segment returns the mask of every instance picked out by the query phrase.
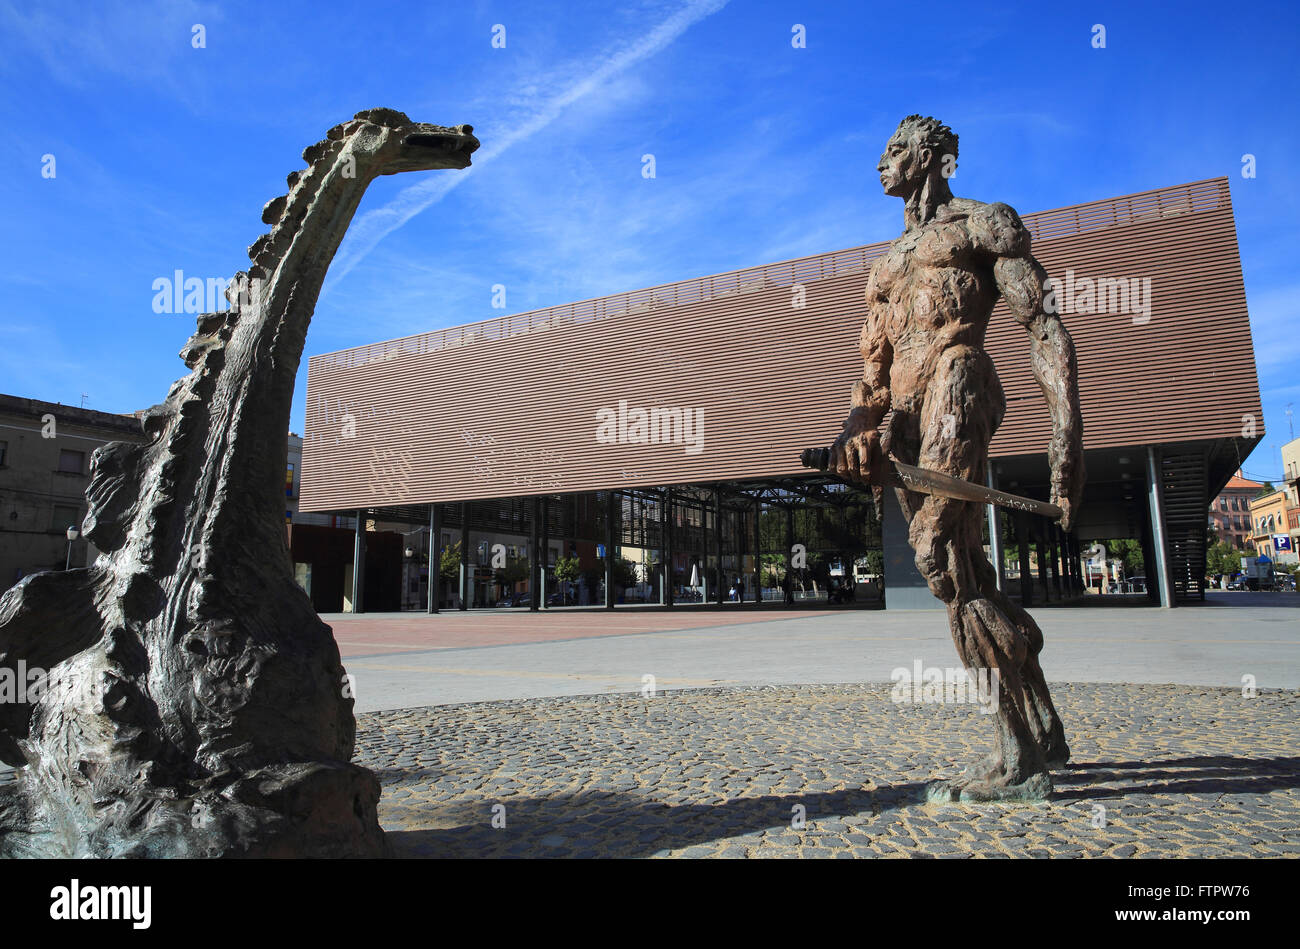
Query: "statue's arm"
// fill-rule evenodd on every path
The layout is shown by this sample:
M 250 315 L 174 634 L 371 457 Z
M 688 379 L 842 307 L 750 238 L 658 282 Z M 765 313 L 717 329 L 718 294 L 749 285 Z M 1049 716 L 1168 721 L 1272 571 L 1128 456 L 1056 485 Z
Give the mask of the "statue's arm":
M 863 375 L 852 387 L 850 416 L 845 428 L 875 430 L 889 409 L 891 398 L 889 386 L 889 376 L 893 358 L 892 346 L 884 328 L 887 305 L 874 299 L 873 288 L 869 286 L 867 292 L 869 311 L 859 338 L 859 345 L 864 363 Z
M 1063 529 L 1071 530 L 1081 498 L 1086 475 L 1083 459 L 1082 438 L 1083 429 L 1077 382 L 1077 360 L 1072 338 L 1052 306 L 1045 304 L 1048 282 L 1045 270 L 1030 253 L 1030 236 L 1012 210 L 1004 205 L 991 205 L 987 248 L 995 255 L 994 272 L 997 285 L 1013 316 L 1028 332 L 1031 342 L 1031 363 L 1034 374 L 1047 402 L 1053 425 L 1053 436 L 1049 446 L 1052 498 L 1065 512 L 1060 522 Z
M 868 314 L 859 338 L 859 345 L 864 362 L 863 375 L 852 387 L 849 413 L 841 433 L 832 446 L 831 468 L 843 478 L 864 482 L 879 480 L 883 455 L 879 440 L 878 427 L 890 407 L 889 375 L 893 357 L 892 346 L 885 331 L 887 304 L 876 296 L 874 278 L 867 286 Z
M 1021 257 L 1001 257 L 994 266 L 996 280 L 1014 318 L 1025 327 L 1031 339 L 1031 363 L 1034 374 L 1047 402 L 1053 425 L 1053 436 L 1049 446 L 1051 470 L 1052 501 L 1063 508 L 1062 528 L 1070 531 L 1081 498 L 1085 477 L 1082 447 L 1082 422 L 1077 383 L 1077 360 L 1072 338 L 1059 317 L 1044 308 L 1044 286 L 1047 280 L 1046 272 L 1033 257 L 1027 254 Z

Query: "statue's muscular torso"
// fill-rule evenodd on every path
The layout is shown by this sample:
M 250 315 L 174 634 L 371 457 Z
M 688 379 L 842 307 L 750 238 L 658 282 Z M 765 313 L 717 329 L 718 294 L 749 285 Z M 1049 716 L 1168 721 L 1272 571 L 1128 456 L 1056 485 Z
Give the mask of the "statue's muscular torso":
M 955 345 L 982 348 L 991 310 L 999 295 L 993 267 L 999 257 L 1028 255 L 1030 243 L 1029 234 L 1011 207 L 955 197 L 926 224 L 902 235 L 872 264 L 866 292 L 870 312 L 859 339 L 866 366 L 865 380 L 871 389 L 889 387 L 892 407 L 918 410 L 941 355 Z

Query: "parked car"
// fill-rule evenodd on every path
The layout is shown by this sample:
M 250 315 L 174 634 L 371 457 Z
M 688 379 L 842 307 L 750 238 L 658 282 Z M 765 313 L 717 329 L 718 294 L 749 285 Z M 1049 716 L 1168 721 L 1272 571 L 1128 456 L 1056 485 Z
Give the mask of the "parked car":
M 512 594 L 498 601 L 496 605 L 498 608 L 521 607 L 529 606 L 531 601 L 529 592 Z

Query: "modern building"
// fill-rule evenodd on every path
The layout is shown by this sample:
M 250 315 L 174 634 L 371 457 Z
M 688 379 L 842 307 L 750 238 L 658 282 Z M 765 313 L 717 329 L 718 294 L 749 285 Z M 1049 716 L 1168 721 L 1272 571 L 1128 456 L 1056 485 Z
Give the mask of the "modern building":
M 658 599 L 671 605 L 699 576 L 710 600 L 721 600 L 737 577 L 746 578 L 746 599 L 792 599 L 794 586 L 824 591 L 874 556 L 882 559 L 888 608 L 937 606 L 915 569 L 898 506 L 889 498 L 880 524 L 862 494 L 799 464 L 801 449 L 828 445 L 842 428 L 852 383 L 862 372 L 857 340 L 866 313 L 863 291 L 869 263 L 889 246 L 882 242 L 390 340 L 309 359 L 300 510 L 356 518 L 353 563 L 363 563 L 360 606 L 394 598 L 365 555 L 390 561 L 405 548 L 377 551 L 370 522 L 400 522 L 432 543 L 435 563 L 448 537 L 465 539 L 459 589 L 468 602 L 474 573 L 469 541 L 474 531 L 507 530 L 534 553 L 557 534 L 600 555 L 638 549 Z M 1028 602 L 1082 591 L 1081 551 L 1093 540 L 1139 537 L 1147 553 L 1147 590 L 1162 605 L 1203 596 L 1207 510 L 1264 432 L 1228 179 L 1220 178 L 1024 215 L 1036 256 L 1059 283 L 1058 307 L 1077 345 L 1088 481 L 1077 530 L 1068 538 L 1046 519 L 989 509 L 993 562 L 1020 566 L 1005 588 Z M 1006 392 L 1007 414 L 991 446 L 991 479 L 1000 489 L 1047 500 L 1050 417 L 1030 365 L 1028 337 L 1000 302 L 985 340 Z M 530 586 L 537 607 L 546 565 L 531 557 Z
M 1280 564 L 1297 564 L 1295 537 L 1297 526 L 1291 514 L 1300 508 L 1290 486 L 1258 496 L 1251 502 L 1250 511 L 1253 527 L 1252 545 L 1256 556 L 1266 556 Z
M 119 415 L 10 395 L 0 395 L 0 592 L 14 585 L 23 577 L 39 571 L 86 565 L 98 554 L 79 532 L 86 511 L 85 494 L 92 451 L 110 441 L 145 441 L 140 422 L 136 415 Z M 78 535 L 70 541 L 69 527 Z
M 1300 551 L 1300 491 L 1300 439 L 1292 439 L 1281 447 L 1284 485 L 1289 495 L 1289 501 L 1287 510 L 1288 528 L 1291 552 Z
M 1235 550 L 1252 551 L 1254 530 L 1252 523 L 1250 506 L 1252 501 L 1264 491 L 1264 484 L 1245 478 L 1240 469 L 1229 479 L 1212 504 L 1209 513 L 1209 526 L 1223 542 L 1229 543 Z

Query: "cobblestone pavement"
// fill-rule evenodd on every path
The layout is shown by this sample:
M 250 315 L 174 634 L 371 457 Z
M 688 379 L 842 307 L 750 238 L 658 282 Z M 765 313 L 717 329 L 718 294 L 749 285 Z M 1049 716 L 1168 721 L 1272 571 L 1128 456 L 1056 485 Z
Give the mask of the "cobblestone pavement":
M 992 747 L 993 722 L 974 705 L 913 705 L 892 703 L 889 685 L 786 686 L 535 699 L 377 712 L 359 716 L 357 762 L 377 771 L 383 786 L 379 817 L 398 856 L 589 857 L 1033 857 L 1300 856 L 1300 695 L 1266 690 L 1247 700 L 1240 690 L 1168 685 L 1053 684 L 1072 750 L 1072 766 L 1053 775 L 1056 791 L 1046 804 L 920 804 L 926 782 L 950 775 Z M 506 826 L 493 828 L 494 811 Z

